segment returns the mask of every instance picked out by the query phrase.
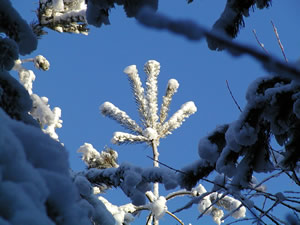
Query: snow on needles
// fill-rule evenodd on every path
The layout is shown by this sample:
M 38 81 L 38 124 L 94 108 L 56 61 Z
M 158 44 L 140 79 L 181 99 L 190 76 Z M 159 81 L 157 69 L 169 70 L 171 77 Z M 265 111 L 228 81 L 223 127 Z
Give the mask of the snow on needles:
M 173 96 L 177 91 L 179 85 L 178 81 L 174 79 L 170 79 L 168 83 L 166 93 L 163 97 L 163 103 L 162 103 L 159 115 L 158 114 L 158 96 L 157 79 L 160 72 L 160 63 L 154 60 L 149 60 L 144 66 L 144 70 L 147 75 L 146 86 L 146 90 L 145 92 L 140 79 L 136 65 L 129 66 L 124 69 L 124 73 L 128 75 L 132 88 L 135 100 L 136 100 L 140 118 L 142 122 L 141 127 L 124 112 L 109 102 L 105 102 L 99 107 L 102 114 L 115 120 L 127 129 L 131 130 L 134 134 L 119 132 L 115 132 L 112 140 L 113 144 L 147 142 L 150 143 L 154 141 L 159 145 L 159 139 L 167 136 L 174 130 L 180 127 L 184 120 L 197 111 L 197 109 L 194 102 L 190 101 L 182 105 L 180 109 L 166 122 L 167 114 L 170 108 L 170 104 Z

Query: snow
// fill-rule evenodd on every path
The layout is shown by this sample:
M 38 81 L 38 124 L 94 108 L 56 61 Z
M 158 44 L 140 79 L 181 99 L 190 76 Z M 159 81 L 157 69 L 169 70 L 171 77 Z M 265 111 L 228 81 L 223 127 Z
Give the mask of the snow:
M 147 109 L 147 119 L 149 122 L 148 126 L 155 128 L 156 127 L 156 123 L 158 119 L 158 114 L 157 116 L 158 108 L 157 98 L 158 92 L 157 83 L 157 79 L 160 72 L 160 63 L 154 60 L 150 60 L 146 62 L 144 66 L 144 70 L 147 75 L 146 86 L 146 98 L 148 106 Z
M 159 196 L 158 199 L 156 199 L 151 203 L 148 205 L 149 210 L 151 211 L 155 218 L 159 220 L 160 219 L 162 218 L 168 209 L 166 205 L 166 200 L 163 196 Z
M 0 37 L 0 59 L 1 65 L 0 69 L 4 69 L 8 71 L 11 70 L 14 65 L 14 61 L 18 59 L 18 48 L 15 42 L 12 40 L 8 38 L 4 38 Z M 1 31 L 1 26 L 0 29 Z
M 80 147 L 77 151 L 79 153 L 83 153 L 82 155 L 82 159 L 87 165 L 91 164 L 90 161 L 95 161 L 100 157 L 100 153 L 95 149 L 93 148 L 92 144 L 87 143 L 83 143 L 85 144 L 81 146 Z
M 113 135 L 113 139 L 112 137 L 111 142 L 114 144 L 131 143 L 145 142 L 149 140 L 145 137 L 140 135 L 135 135 L 123 132 L 115 132 Z
M 170 89 L 174 90 L 175 93 L 179 87 L 179 84 L 177 80 L 175 79 L 170 79 L 168 82 L 168 89 Z
M 0 69 L 0 86 L 3 91 L 2 94 L 1 103 L 2 107 L 10 117 L 20 120 L 24 121 L 26 123 L 38 126 L 37 123 L 28 113 L 32 107 L 32 102 L 28 93 L 20 83 L 16 80 L 7 72 L 3 70 L 2 72 Z M 15 95 L 9 95 L 9 93 L 18 93 Z
M 59 11 L 63 11 L 64 9 L 64 1 L 62 0 L 52 0 L 52 5 L 54 10 Z
M 6 221 L 10 224 L 39 224 L 52 225 L 61 219 L 61 224 L 68 225 L 91 224 L 87 214 L 87 210 L 81 207 L 78 201 L 80 198 L 79 194 L 69 175 L 69 167 L 67 153 L 60 143 L 56 142 L 38 128 L 11 119 L 0 109 L 0 152 L 1 158 L 0 163 L 3 170 L 0 171 L 1 175 L 0 190 L 2 194 L 0 200 L 1 214 Z M 49 215 L 50 210 L 55 210 L 57 214 Z
M 115 225 L 130 225 L 130 221 L 131 223 L 134 219 L 134 218 L 130 212 L 134 212 L 135 210 L 135 206 L 129 203 L 130 204 L 123 205 L 118 207 L 118 206 L 112 204 L 103 197 L 101 196 L 98 197 L 98 198 L 105 206 L 108 210 L 113 216 L 116 222 L 115 221 Z
M 87 197 L 91 195 L 92 193 L 93 195 L 92 188 L 90 182 L 85 178 L 87 177 L 81 176 L 76 176 L 74 182 L 77 187 L 80 194 L 81 195 L 85 197 Z
M 172 115 L 170 119 L 166 122 L 164 123 L 160 132 L 160 134 L 163 138 L 164 137 L 169 134 L 171 134 L 171 130 L 172 131 L 180 127 L 185 120 L 185 118 L 187 118 L 191 115 L 195 113 L 197 111 L 197 107 L 195 106 L 194 102 L 190 101 L 182 105 L 180 109 Z
M 147 128 L 143 131 L 143 136 L 147 138 L 147 139 L 151 141 L 152 140 L 156 140 L 158 138 L 158 134 L 157 134 L 156 130 L 152 129 L 154 128 L 149 127 Z
M 100 110 L 103 115 L 106 116 L 110 117 L 115 120 L 119 123 L 126 128 L 139 134 L 143 133 L 142 132 L 142 130 L 137 123 L 133 120 L 123 111 L 109 102 L 105 102 L 100 106 Z
M 87 5 L 86 16 L 86 17 L 88 24 L 98 27 L 101 27 L 103 23 L 105 25 L 111 24 L 110 23 L 108 16 L 104 12 L 103 8 L 98 6 L 97 3 L 100 3 L 104 1 L 88 1 Z
M 34 81 L 36 77 L 32 70 L 27 70 L 21 69 L 19 72 L 19 77 L 20 81 L 23 85 L 26 90 L 28 91 L 29 95 L 32 95 L 33 81 Z
M 137 74 L 138 72 L 137 67 L 136 69 L 136 65 L 131 65 L 129 66 L 128 66 L 125 68 L 123 72 L 129 75 L 132 74 Z
M 218 146 L 216 144 L 212 143 L 206 138 L 202 138 L 199 142 L 198 147 L 198 153 L 200 157 L 200 158 L 204 159 L 213 165 L 215 164 L 219 156 L 218 150 Z
M 34 64 L 37 69 L 41 69 L 45 71 L 49 70 L 50 66 L 50 63 L 49 62 L 45 57 L 41 55 L 37 55 L 34 59 Z

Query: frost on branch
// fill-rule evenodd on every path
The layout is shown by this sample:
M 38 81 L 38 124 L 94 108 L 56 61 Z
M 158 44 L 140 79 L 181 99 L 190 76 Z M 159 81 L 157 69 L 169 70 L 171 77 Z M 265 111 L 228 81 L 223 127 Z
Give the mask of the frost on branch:
M 175 79 L 171 79 L 168 83 L 166 94 L 163 98 L 163 101 L 160 112 L 158 116 L 158 97 L 157 78 L 160 72 L 160 63 L 154 60 L 150 60 L 144 65 L 144 70 L 147 75 L 146 86 L 146 93 L 143 87 L 135 65 L 128 66 L 123 71 L 128 75 L 132 88 L 134 97 L 139 111 L 140 119 L 142 122 L 141 127 L 124 112 L 109 102 L 105 102 L 99 107 L 102 114 L 115 120 L 127 129 L 131 130 L 135 134 L 131 134 L 122 132 L 115 132 L 111 142 L 115 144 L 128 143 L 135 143 L 144 142 L 151 143 L 154 141 L 159 144 L 159 139 L 167 136 L 175 129 L 181 126 L 184 120 L 197 111 L 195 104 L 191 101 L 182 105 L 181 109 L 176 112 L 167 122 L 164 122 L 167 116 L 172 98 L 179 86 L 179 84 Z
M 95 168 L 102 169 L 114 167 L 118 167 L 117 161 L 118 153 L 112 149 L 107 147 L 102 151 L 100 153 L 95 149 L 94 149 L 92 145 L 88 143 L 83 144 L 85 145 L 80 146 L 80 147 L 77 151 L 78 153 L 82 153 L 82 159 L 86 164 L 88 168 Z

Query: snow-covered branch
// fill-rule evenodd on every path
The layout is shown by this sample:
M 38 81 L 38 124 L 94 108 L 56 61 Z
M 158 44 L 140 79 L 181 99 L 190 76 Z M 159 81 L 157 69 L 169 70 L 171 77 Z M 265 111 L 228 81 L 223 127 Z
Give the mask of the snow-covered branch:
M 206 37 L 209 41 L 210 48 L 221 48 L 216 46 L 222 46 L 222 48 L 226 49 L 229 54 L 235 57 L 238 57 L 246 54 L 247 55 L 251 56 L 261 63 L 263 67 L 268 71 L 280 76 L 300 81 L 300 70 L 298 65 L 291 63 L 287 63 L 272 56 L 268 55 L 254 47 L 236 42 L 234 42 L 223 34 L 218 31 L 210 31 L 204 27 L 197 24 L 193 21 L 187 20 L 178 20 L 172 19 L 160 13 L 156 13 L 152 10 L 148 8 L 143 8 L 140 12 L 137 18 L 140 23 L 148 27 L 155 28 L 160 30 L 164 29 L 177 34 L 182 35 L 187 38 L 194 41 L 201 40 Z
M 55 130 L 62 127 L 62 120 L 60 119 L 61 115 L 61 109 L 58 107 L 54 107 L 51 111 L 48 101 L 49 101 L 47 97 L 41 97 L 33 93 L 33 83 L 36 77 L 33 71 L 25 68 L 23 64 L 27 62 L 32 62 L 36 68 L 46 71 L 50 68 L 50 64 L 46 58 L 41 55 L 39 55 L 34 58 L 27 59 L 21 60 L 20 59 L 16 60 L 13 69 L 18 72 L 20 82 L 28 92 L 31 98 L 32 102 L 32 107 L 29 111 L 31 116 L 37 121 L 44 132 L 48 134 L 54 139 L 58 141 L 58 136 Z

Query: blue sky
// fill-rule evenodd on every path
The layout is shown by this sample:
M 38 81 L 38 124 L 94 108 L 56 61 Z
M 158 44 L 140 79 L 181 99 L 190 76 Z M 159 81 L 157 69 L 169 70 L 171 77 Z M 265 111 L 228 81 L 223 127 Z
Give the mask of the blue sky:
M 151 154 L 151 149 L 145 145 L 136 145 L 114 146 L 109 142 L 114 131 L 125 131 L 120 125 L 113 121 L 100 115 L 99 107 L 104 101 L 109 101 L 128 113 L 134 119 L 138 122 L 138 115 L 128 80 L 123 70 L 126 66 L 135 64 L 140 72 L 141 79 L 144 80 L 143 64 L 150 59 L 155 59 L 161 63 L 161 72 L 158 79 L 160 101 L 165 91 L 168 80 L 172 78 L 177 79 L 180 85 L 171 105 L 171 114 L 178 110 L 182 104 L 188 101 L 194 101 L 198 109 L 197 113 L 186 120 L 182 126 L 161 142 L 159 148 L 161 161 L 171 166 L 179 169 L 198 158 L 197 146 L 200 138 L 206 135 L 218 125 L 231 122 L 238 118 L 239 112 L 228 92 L 225 81 L 228 80 L 233 94 L 242 108 L 245 104 L 245 93 L 250 82 L 259 77 L 268 74 L 257 62 L 248 56 L 234 58 L 225 52 L 213 52 L 208 49 L 205 41 L 194 42 L 172 34 L 146 28 L 141 25 L 133 18 L 127 18 L 121 6 L 111 10 L 110 19 L 111 25 L 98 28 L 91 27 L 89 36 L 62 34 L 51 31 L 39 41 L 38 49 L 31 56 L 42 54 L 50 61 L 51 67 L 48 72 L 34 71 L 37 77 L 33 89 L 38 95 L 48 97 L 51 107 L 59 106 L 62 110 L 63 127 L 58 130 L 60 139 L 64 144 L 70 155 L 71 168 L 76 171 L 83 170 L 85 166 L 76 150 L 87 141 L 100 151 L 107 145 L 118 151 L 119 155 L 119 162 L 128 162 L 144 167 L 151 167 L 153 162 L 145 156 Z M 277 28 L 287 56 L 290 61 L 299 60 L 300 44 L 299 14 L 300 4 L 298 0 L 284 1 L 273 1 L 272 7 L 268 9 L 251 11 L 249 17 L 245 19 L 246 27 L 240 31 L 237 41 L 258 47 L 252 32 L 252 28 L 256 30 L 258 36 L 272 54 L 282 58 L 270 21 L 273 20 Z M 165 1 L 160 0 L 159 5 L 159 11 L 173 18 L 193 19 L 198 23 L 210 28 L 224 9 L 225 1 L 209 0 L 195 1 L 191 4 L 187 4 L 185 0 Z M 36 0 L 30 1 L 11 0 L 13 4 L 27 22 L 35 18 L 34 10 L 39 6 Z M 198 224 L 196 208 L 192 208 L 190 216 L 186 213 L 179 217 L 187 223 Z M 126 197 L 121 200 L 110 194 L 109 199 L 114 203 L 127 203 Z M 169 224 L 169 220 L 166 215 L 161 224 Z M 213 224 L 211 217 L 201 221 Z M 283 181 L 277 180 L 276 186 L 280 188 Z M 135 223 L 140 225 L 144 219 L 140 219 Z M 291 182 L 285 185 L 292 188 Z

